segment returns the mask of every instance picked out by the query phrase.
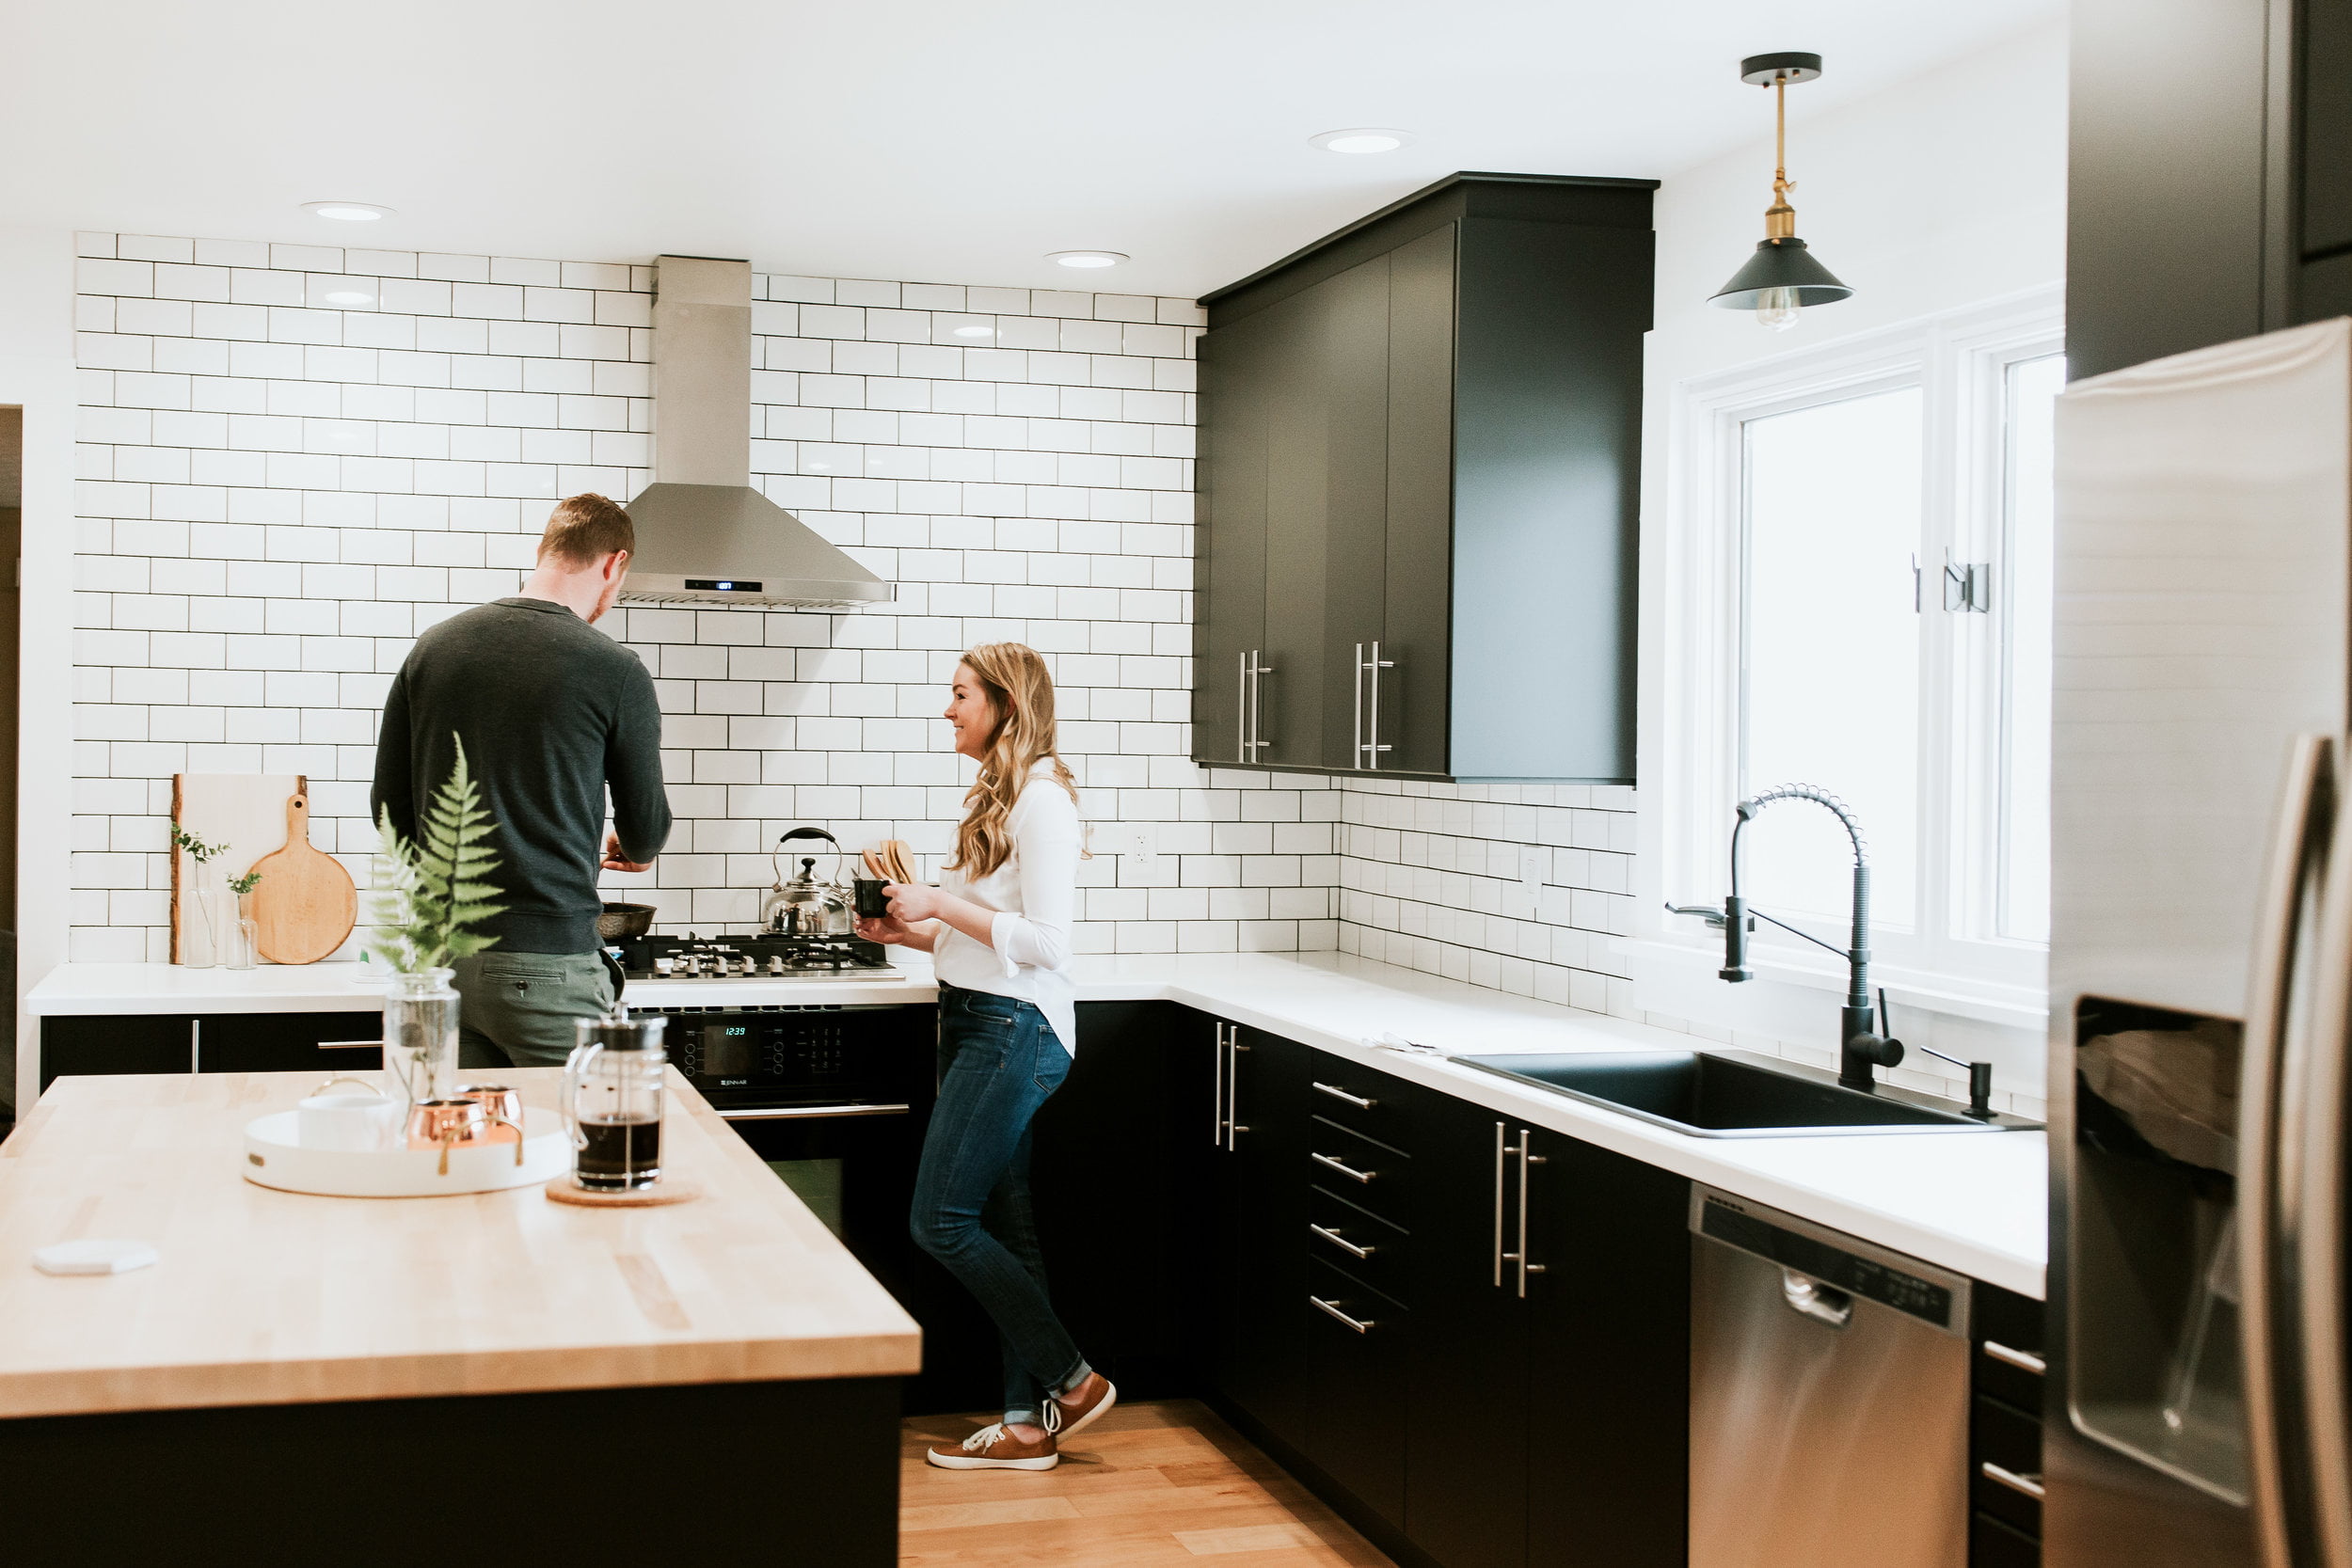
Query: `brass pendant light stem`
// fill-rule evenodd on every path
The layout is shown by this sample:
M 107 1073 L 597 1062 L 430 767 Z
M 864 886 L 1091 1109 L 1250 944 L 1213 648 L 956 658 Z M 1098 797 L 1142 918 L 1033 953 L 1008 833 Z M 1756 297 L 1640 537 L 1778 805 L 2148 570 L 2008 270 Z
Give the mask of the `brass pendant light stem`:
M 1773 202 L 1766 214 L 1767 240 L 1793 239 L 1795 232 L 1794 213 L 1787 196 L 1792 185 L 1786 173 L 1786 95 L 1787 76 L 1785 72 L 1775 76 L 1773 86 L 1776 101 L 1776 143 Z

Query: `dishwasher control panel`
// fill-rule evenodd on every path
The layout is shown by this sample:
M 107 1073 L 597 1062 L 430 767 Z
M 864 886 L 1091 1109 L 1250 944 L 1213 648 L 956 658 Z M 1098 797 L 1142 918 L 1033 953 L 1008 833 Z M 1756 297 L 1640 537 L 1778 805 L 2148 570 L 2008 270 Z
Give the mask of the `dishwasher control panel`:
M 1698 1187 L 1693 1189 L 1693 1231 L 1755 1255 L 1850 1295 L 1886 1306 L 1954 1335 L 1965 1335 L 1968 1322 L 1968 1281 L 1920 1262 L 1731 1196 Z

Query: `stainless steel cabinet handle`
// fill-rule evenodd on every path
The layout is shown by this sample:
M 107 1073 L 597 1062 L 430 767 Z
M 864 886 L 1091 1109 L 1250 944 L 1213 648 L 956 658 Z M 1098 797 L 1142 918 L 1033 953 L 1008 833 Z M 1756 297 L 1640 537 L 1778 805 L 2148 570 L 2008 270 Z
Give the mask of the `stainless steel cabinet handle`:
M 1493 1229 L 1493 1287 L 1500 1289 L 1502 1283 L 1502 1270 L 1504 1259 L 1505 1158 L 1508 1151 L 1505 1123 L 1499 1121 L 1495 1124 Z
M 1238 1099 L 1239 1055 L 1252 1049 L 1241 1043 L 1237 1024 L 1228 1025 L 1227 1118 L 1227 1146 L 1229 1149 L 1236 1148 L 1238 1136 L 1251 1130 L 1238 1120 Z
M 1312 1082 L 1312 1089 L 1362 1109 L 1372 1109 L 1378 1103 L 1376 1100 L 1358 1096 L 1338 1087 L 1319 1082 Z
M 1251 762 L 1249 755 L 1249 655 L 1243 651 L 1234 657 L 1241 662 L 1242 685 L 1232 700 L 1232 758 L 1237 762 Z M 1218 1027 L 1218 1047 L 1226 1043 L 1222 1026 Z
M 2039 1376 L 2046 1375 L 2047 1368 L 2045 1360 L 2041 1356 L 1987 1339 L 1981 1342 L 1981 1351 L 1988 1357 Z
M 1518 1157 L 1519 1196 L 1518 1222 L 1518 1250 L 1514 1256 L 1518 1265 L 1518 1297 L 1525 1299 L 1529 1274 L 1544 1274 L 1546 1266 L 1529 1261 L 1529 1166 L 1547 1163 L 1545 1158 L 1532 1154 L 1532 1131 L 1521 1127 L 1517 1153 Z
M 1223 1148 L 1226 1143 L 1227 1119 L 1225 1111 L 1226 1056 L 1226 1024 L 1216 1023 L 1214 1053 L 1213 1115 L 1213 1147 Z
M 1381 643 L 1375 640 L 1370 645 L 1370 658 L 1364 658 L 1364 645 L 1358 644 L 1358 687 L 1360 694 L 1364 672 L 1370 672 L 1369 739 L 1364 739 L 1360 728 L 1357 747 L 1356 766 L 1359 768 L 1375 769 L 1380 766 L 1380 756 L 1393 748 L 1381 742 L 1379 725 L 1380 671 L 1394 668 L 1394 661 L 1381 658 Z
M 1244 716 L 1240 735 L 1240 761 L 1256 762 L 1258 752 L 1272 744 L 1263 735 L 1263 677 L 1277 672 L 1262 662 L 1263 650 L 1250 650 L 1241 655 L 1241 699 Z
M 723 1109 L 716 1112 L 723 1120 L 735 1121 L 805 1119 L 809 1120 L 905 1115 L 911 1113 L 911 1105 L 902 1103 L 854 1103 L 850 1104 L 735 1109 Z
M 317 1049 L 325 1050 L 376 1049 L 381 1048 L 383 1041 L 379 1038 L 358 1040 L 317 1041 Z
M 1373 1181 L 1378 1173 L 1375 1171 L 1359 1171 L 1329 1156 L 1311 1150 L 1311 1160 L 1359 1183 L 1368 1184 Z
M 1359 1334 L 1365 1334 L 1376 1325 L 1376 1320 L 1358 1320 L 1342 1311 L 1336 1305 L 1331 1302 L 1311 1295 L 1309 1299 L 1312 1305 Z
M 201 1020 L 191 1020 L 190 1028 L 190 1060 L 189 1072 L 193 1074 L 200 1072 L 200 1040 Z
M 2014 1472 L 1990 1461 L 1980 1463 L 1980 1472 L 1989 1480 L 2039 1501 L 2044 1497 L 2045 1490 L 2040 1474 L 2022 1474 Z
M 1347 1241 L 1340 1232 L 1311 1222 L 1309 1228 L 1314 1234 L 1329 1242 L 1359 1259 L 1369 1259 L 1377 1250 L 1377 1246 L 1363 1246 Z

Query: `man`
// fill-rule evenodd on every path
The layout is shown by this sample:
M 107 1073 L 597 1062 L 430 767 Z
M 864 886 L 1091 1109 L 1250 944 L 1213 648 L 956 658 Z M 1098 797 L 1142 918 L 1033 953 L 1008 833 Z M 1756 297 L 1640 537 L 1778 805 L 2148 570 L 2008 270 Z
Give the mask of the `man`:
M 591 627 L 616 601 L 635 543 L 632 521 L 617 503 L 588 493 L 560 501 L 546 526 L 533 572 L 518 595 L 470 609 L 421 635 L 390 688 L 383 714 L 371 804 L 405 838 L 415 838 L 418 816 L 451 774 L 459 736 L 495 830 L 501 913 L 482 928 L 499 940 L 490 951 L 458 961 L 454 984 L 463 996 L 462 1067 L 561 1065 L 573 1045 L 573 1021 L 610 1009 L 615 993 L 596 930 L 598 868 L 644 871 L 663 846 L 672 824 L 660 762 L 660 718 L 652 679 L 636 656 Z M 609 784 L 614 828 L 598 853 Z

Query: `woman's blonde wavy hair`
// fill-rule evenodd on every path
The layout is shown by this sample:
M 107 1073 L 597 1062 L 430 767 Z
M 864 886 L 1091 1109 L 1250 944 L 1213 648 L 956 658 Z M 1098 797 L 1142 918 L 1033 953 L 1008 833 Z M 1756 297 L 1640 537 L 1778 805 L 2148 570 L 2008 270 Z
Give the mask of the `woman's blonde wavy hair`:
M 1039 759 L 1051 760 L 1054 779 L 1077 801 L 1074 778 L 1057 752 L 1054 687 L 1042 658 L 1034 649 L 1015 641 L 976 645 L 960 660 L 980 681 L 998 721 L 980 758 L 977 776 L 966 796 L 967 816 L 958 830 L 955 859 L 946 865 L 975 881 L 1002 867 L 1013 850 L 1007 818 Z

